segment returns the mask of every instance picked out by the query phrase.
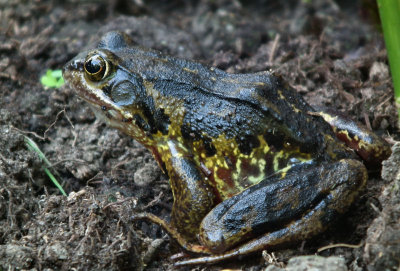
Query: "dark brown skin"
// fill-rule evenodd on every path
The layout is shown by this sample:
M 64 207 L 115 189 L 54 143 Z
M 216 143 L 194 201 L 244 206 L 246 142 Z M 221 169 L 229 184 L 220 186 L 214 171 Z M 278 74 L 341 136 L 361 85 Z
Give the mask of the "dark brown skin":
M 327 120 L 328 113 L 316 112 L 293 90 L 282 85 L 280 81 L 268 72 L 249 74 L 229 74 L 215 68 L 209 68 L 197 63 L 164 55 L 159 52 L 134 46 L 128 35 L 112 31 L 102 38 L 96 49 L 81 53 L 64 67 L 64 77 L 83 99 L 89 102 L 97 116 L 139 141 L 151 151 L 161 167 L 169 176 L 174 198 L 170 224 L 151 214 L 138 214 L 135 219 L 147 219 L 162 226 L 187 252 L 207 254 L 205 257 L 178 262 L 176 265 L 210 263 L 253 252 L 266 248 L 272 248 L 308 238 L 320 233 L 340 214 L 345 212 L 366 184 L 367 170 L 354 151 L 338 140 Z M 373 142 L 367 142 L 353 135 L 357 146 L 365 145 L 376 150 L 371 156 L 377 165 L 390 154 L 390 147 L 376 135 Z

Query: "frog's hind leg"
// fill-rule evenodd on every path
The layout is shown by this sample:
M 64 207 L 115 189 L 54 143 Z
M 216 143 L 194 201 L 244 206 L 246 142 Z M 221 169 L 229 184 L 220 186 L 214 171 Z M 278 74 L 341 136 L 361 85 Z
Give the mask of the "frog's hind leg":
M 201 228 L 201 240 L 215 255 L 177 262 L 177 266 L 183 265 L 212 263 L 255 252 L 264 249 L 271 249 L 294 242 L 312 237 L 321 232 L 340 214 L 347 210 L 366 183 L 367 171 L 360 161 L 345 159 L 334 163 L 323 164 L 314 168 L 301 169 L 288 175 L 277 183 L 268 182 L 263 188 L 262 183 L 255 185 L 253 190 L 239 197 L 235 196 L 219 205 L 203 220 Z M 250 240 L 237 246 L 241 239 L 245 239 L 246 230 L 253 235 Z M 224 246 L 228 246 L 232 238 L 233 245 L 237 247 L 227 251 L 218 253 Z M 263 228 L 259 228 L 256 224 L 261 222 Z M 234 227 L 240 222 L 242 222 L 238 229 Z M 267 232 L 261 235 L 260 231 Z
M 351 148 L 366 162 L 367 166 L 375 167 L 380 165 L 382 161 L 386 159 L 390 156 L 391 152 L 390 146 L 387 142 L 359 123 L 351 119 L 347 116 L 331 109 L 319 108 L 317 112 L 308 112 L 312 115 L 316 115 L 321 117 L 330 124 L 338 139 L 344 142 L 347 146 Z

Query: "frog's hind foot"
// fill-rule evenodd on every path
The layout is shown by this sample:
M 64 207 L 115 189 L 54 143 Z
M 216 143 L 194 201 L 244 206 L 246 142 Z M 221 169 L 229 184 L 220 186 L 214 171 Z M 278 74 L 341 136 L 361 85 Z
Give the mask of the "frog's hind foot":
M 190 253 L 203 254 L 210 254 L 210 251 L 205 247 L 197 244 L 193 244 L 187 241 L 187 239 L 181 235 L 175 227 L 166 221 L 150 213 L 144 213 L 146 212 L 142 213 L 136 214 L 130 218 L 134 221 L 139 220 L 146 220 L 152 223 L 154 223 L 158 225 L 165 230 L 170 237 L 170 238 L 174 240 L 186 251 Z

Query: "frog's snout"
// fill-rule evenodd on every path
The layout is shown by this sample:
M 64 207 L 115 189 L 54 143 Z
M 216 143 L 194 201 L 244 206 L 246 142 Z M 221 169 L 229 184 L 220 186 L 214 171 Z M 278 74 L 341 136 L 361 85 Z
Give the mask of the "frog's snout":
M 84 64 L 82 60 L 80 59 L 74 59 L 69 62 L 63 67 L 63 75 L 64 75 L 69 72 L 76 71 L 82 72 L 84 68 Z

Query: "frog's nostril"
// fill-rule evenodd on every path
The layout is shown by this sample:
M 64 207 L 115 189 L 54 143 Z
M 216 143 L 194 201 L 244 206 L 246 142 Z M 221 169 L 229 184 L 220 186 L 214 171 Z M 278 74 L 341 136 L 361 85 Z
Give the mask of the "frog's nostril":
M 83 61 L 81 60 L 72 60 L 65 65 L 63 69 L 63 73 L 65 73 L 67 71 L 83 71 Z
M 76 60 L 72 61 L 72 63 L 73 69 L 81 71 L 83 71 L 84 62 L 81 60 Z

